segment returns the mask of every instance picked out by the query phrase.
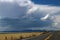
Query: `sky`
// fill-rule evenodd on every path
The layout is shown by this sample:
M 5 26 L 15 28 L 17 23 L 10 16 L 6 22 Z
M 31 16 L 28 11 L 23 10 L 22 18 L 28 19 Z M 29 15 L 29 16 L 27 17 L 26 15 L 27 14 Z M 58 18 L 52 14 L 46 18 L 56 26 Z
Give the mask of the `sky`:
M 37 4 L 47 4 L 45 5 L 49 4 L 48 5 L 60 6 L 60 0 L 31 0 Z
M 60 30 L 60 20 L 59 22 L 60 18 L 60 1 L 58 0 L 0 0 L 0 31 L 11 31 L 16 30 L 14 31 L 18 30 L 16 31 L 25 30 Z

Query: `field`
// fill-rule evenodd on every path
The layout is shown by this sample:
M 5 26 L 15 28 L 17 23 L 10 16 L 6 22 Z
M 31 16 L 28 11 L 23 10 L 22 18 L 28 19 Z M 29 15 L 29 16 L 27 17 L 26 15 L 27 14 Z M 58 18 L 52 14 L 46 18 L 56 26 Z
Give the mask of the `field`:
M 0 33 L 0 40 L 20 40 L 21 39 L 33 37 L 41 35 L 43 32 L 25 32 L 27 33 L 23 32 L 25 33 Z
M 55 31 L 57 32 L 21 32 L 11 33 L 13 32 L 9 33 L 0 33 L 0 40 L 60 40 L 60 31 Z

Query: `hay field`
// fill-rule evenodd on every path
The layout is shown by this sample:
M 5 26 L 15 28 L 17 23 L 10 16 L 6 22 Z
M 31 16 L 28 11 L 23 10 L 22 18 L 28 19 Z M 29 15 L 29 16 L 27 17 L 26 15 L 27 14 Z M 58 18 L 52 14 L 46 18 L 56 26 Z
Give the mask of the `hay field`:
M 29 32 L 31 33 L 28 32 L 24 33 L 26 32 L 22 33 L 2 33 L 4 34 L 0 33 L 0 40 L 16 40 L 20 39 L 33 37 L 41 35 L 43 32 Z

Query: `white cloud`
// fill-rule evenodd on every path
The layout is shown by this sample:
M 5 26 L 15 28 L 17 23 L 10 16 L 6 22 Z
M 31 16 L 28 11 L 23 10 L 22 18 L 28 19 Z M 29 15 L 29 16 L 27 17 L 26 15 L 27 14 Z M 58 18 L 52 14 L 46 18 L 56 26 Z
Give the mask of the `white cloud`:
M 19 5 L 23 7 L 26 6 L 30 6 L 34 4 L 29 0 L 16 0 Z
M 58 15 L 54 15 L 53 21 L 54 21 L 53 25 L 54 24 L 53 26 L 57 28 L 60 28 L 60 14 Z
M 0 2 L 11 2 L 11 3 L 15 1 L 13 0 L 0 0 Z
M 48 19 L 49 15 L 48 13 L 47 15 L 39 19 L 42 20 L 43 20 L 43 21 L 47 19 Z
M 46 14 L 49 13 L 47 14 L 51 13 L 49 14 L 55 13 L 59 11 L 60 11 L 60 7 L 53 6 L 45 5 L 39 5 L 33 4 L 35 5 L 32 5 L 31 9 L 28 10 L 28 12 L 32 13 L 33 12 L 38 11 L 42 12 L 41 11 L 43 12 L 43 10 Z

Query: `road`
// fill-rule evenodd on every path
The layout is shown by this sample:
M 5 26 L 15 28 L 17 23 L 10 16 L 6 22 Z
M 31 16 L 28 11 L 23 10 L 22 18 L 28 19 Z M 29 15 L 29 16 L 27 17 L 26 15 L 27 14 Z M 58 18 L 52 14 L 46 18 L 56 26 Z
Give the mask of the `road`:
M 51 34 L 53 33 L 45 33 L 47 34 L 38 35 L 40 36 L 30 38 L 24 39 L 21 40 L 44 40 Z
M 60 40 L 60 32 L 55 32 L 50 38 L 49 40 Z
M 20 40 L 60 40 L 60 32 L 50 32 L 48 33 L 47 33 L 34 37 L 23 39 Z

